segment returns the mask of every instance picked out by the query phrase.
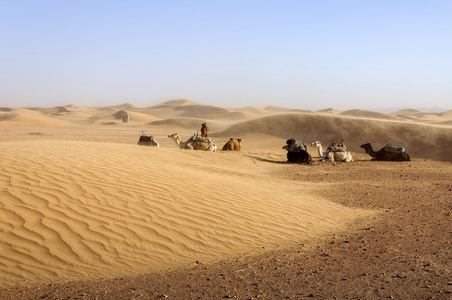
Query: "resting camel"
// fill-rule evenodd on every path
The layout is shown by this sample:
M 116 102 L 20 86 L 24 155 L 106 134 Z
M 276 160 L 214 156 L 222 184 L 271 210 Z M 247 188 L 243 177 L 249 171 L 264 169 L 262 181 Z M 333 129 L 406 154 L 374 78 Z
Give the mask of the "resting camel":
M 172 133 L 174 134 L 168 135 L 168 138 L 170 138 L 175 141 L 176 144 L 182 149 L 199 150 L 216 152 L 217 148 L 217 146 L 208 139 L 202 138 L 198 136 L 194 136 L 190 137 L 190 139 L 185 142 L 182 142 L 180 136 L 176 133 Z
M 299 142 L 298 142 L 294 139 L 290 139 L 286 141 L 287 145 L 283 146 L 282 149 L 288 150 L 287 155 L 287 161 L 297 163 L 301 163 L 305 162 L 307 164 L 311 164 L 312 160 L 312 158 L 310 154 L 306 151 L 306 147 L 303 143 Z
M 322 159 L 322 161 L 328 161 L 349 162 L 353 161 L 352 155 L 350 153 L 345 147 L 336 147 L 338 146 L 328 147 L 328 149 L 324 152 L 323 153 L 323 148 L 320 142 L 316 141 L 311 144 L 311 145 L 317 147 L 318 153 L 319 155 Z
M 159 147 L 159 143 L 152 137 L 154 136 L 148 136 L 144 134 L 144 131 L 143 131 L 140 137 L 138 142 L 136 143 L 139 145 L 148 146 Z
M 230 139 L 227 143 L 226 143 L 222 149 L 224 151 L 240 151 L 241 149 L 241 139 L 231 138 Z
M 290 151 L 290 146 L 286 145 L 281 148 L 288 151 L 287 154 L 287 161 L 295 163 L 302 163 L 311 164 L 312 160 L 312 158 L 310 154 L 305 150 L 294 151 Z
M 290 151 L 294 151 L 303 150 L 307 151 L 307 148 L 305 144 L 304 145 L 304 140 L 303 142 L 299 142 L 293 138 L 292 139 L 288 139 L 286 142 L 287 146 L 289 147 Z
M 410 161 L 410 156 L 406 153 L 404 148 L 397 148 L 389 146 L 388 145 L 382 148 L 377 152 L 373 151 L 372 146 L 369 142 L 365 144 L 361 145 L 361 148 L 364 148 L 366 152 L 367 153 L 371 156 L 373 160 L 388 161 Z

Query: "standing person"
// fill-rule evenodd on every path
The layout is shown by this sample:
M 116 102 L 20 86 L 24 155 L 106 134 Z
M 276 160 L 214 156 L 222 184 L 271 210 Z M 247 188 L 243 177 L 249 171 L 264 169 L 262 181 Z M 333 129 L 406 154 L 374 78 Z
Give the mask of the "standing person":
M 208 136 L 208 131 L 209 131 L 208 127 L 206 123 L 203 123 L 201 129 L 201 136 L 205 138 L 209 137 Z
M 209 137 L 208 136 L 208 133 L 209 129 L 206 123 L 201 124 L 202 127 L 201 128 L 201 136 L 205 138 Z

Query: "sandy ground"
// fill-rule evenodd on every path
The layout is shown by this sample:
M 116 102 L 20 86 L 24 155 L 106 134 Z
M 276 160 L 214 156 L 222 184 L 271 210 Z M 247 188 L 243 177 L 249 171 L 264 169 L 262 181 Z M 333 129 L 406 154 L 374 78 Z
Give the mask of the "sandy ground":
M 0 108 L 1 147 L 0 168 L 0 297 L 7 299 L 140 299 L 161 299 L 279 298 L 360 299 L 388 298 L 405 299 L 450 299 L 452 290 L 451 257 L 452 155 L 438 148 L 452 140 L 451 113 L 432 115 L 409 110 L 383 116 L 356 110 L 344 112 L 330 110 L 314 113 L 272 108 L 227 109 L 200 105 L 187 101 L 174 101 L 155 107 L 143 108 L 128 104 L 116 107 L 88 108 L 73 106 L 54 108 Z M 285 140 L 294 137 L 307 143 L 318 140 L 327 145 L 334 134 L 336 140 L 344 138 L 356 161 L 350 163 L 320 162 L 315 148 L 309 148 L 315 162 L 311 165 L 286 163 Z M 187 138 L 199 129 L 204 120 L 210 125 L 212 139 L 220 148 L 231 137 L 242 138 L 242 152 L 212 152 L 181 150 L 166 135 L 176 132 Z M 409 162 L 374 162 L 358 145 L 371 141 L 379 150 L 390 138 L 393 145 L 404 145 L 413 160 Z M 154 135 L 160 144 L 160 148 L 136 146 L 141 129 Z M 124 113 L 129 115 L 131 123 L 121 123 Z M 378 134 L 371 132 L 378 126 Z

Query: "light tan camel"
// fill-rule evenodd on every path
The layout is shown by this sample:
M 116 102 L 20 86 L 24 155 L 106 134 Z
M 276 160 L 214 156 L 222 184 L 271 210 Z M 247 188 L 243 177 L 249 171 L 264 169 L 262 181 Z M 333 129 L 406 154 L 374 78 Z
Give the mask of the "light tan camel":
M 227 143 L 226 143 L 222 149 L 224 151 L 240 151 L 241 149 L 241 139 L 231 138 L 230 139 Z
M 310 145 L 317 147 L 318 153 L 319 155 L 322 159 L 322 161 L 326 161 L 330 162 L 332 161 L 345 162 L 349 162 L 353 161 L 352 155 L 350 153 L 346 148 L 336 147 L 328 147 L 328 149 L 324 152 L 323 153 L 323 148 L 320 142 L 319 141 L 315 141 Z
M 182 149 L 199 150 L 216 152 L 217 148 L 217 146 L 208 139 L 203 138 L 195 136 L 190 137 L 190 139 L 183 143 L 180 137 L 177 133 L 172 133 L 174 134 L 168 135 L 168 138 L 170 138 L 175 141 L 176 144 Z

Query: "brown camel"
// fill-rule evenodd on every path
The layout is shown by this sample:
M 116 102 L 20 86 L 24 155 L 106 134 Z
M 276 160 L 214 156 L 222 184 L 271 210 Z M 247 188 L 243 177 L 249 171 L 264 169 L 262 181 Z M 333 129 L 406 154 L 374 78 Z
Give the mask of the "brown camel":
M 374 159 L 372 160 L 389 161 L 410 161 L 410 157 L 404 150 L 398 151 L 394 151 L 394 147 L 390 147 L 386 146 L 382 148 L 377 152 L 373 151 L 372 146 L 369 142 L 365 144 L 361 145 L 361 148 L 364 148 L 366 152 L 367 153 Z
M 225 151 L 240 151 L 241 149 L 241 139 L 231 138 L 230 139 L 224 146 L 222 150 Z

